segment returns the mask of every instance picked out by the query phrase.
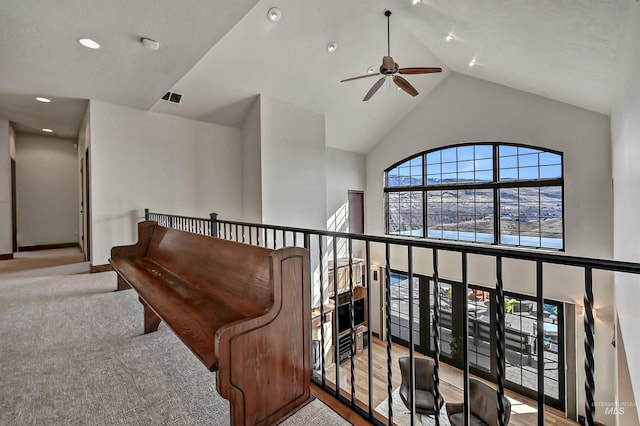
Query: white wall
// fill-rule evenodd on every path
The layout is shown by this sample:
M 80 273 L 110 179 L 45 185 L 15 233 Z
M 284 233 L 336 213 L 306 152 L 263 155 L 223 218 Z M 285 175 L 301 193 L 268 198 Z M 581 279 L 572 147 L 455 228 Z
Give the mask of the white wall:
M 565 245 L 567 254 L 610 259 L 613 255 L 613 226 L 609 117 L 565 104 L 452 72 L 422 103 L 395 128 L 391 130 L 367 156 L 367 234 L 384 234 L 383 186 L 383 171 L 396 162 L 418 152 L 458 143 L 495 141 L 519 143 L 562 151 L 564 155 L 565 203 Z M 610 274 L 596 273 L 595 278 L 595 305 L 598 310 L 596 323 L 597 401 L 611 401 L 614 397 L 615 380 L 612 363 L 608 362 L 615 354 L 610 342 L 613 331 L 613 298 Z M 545 270 L 545 297 L 578 305 L 583 303 L 584 273 L 578 270 L 570 270 L 547 266 Z M 507 261 L 504 266 L 505 289 L 535 295 L 535 266 L 523 262 Z M 478 256 L 470 256 L 469 261 L 469 281 L 473 283 L 491 287 L 495 286 L 494 263 Z M 441 276 L 460 281 L 460 255 L 441 253 L 439 263 Z M 584 412 L 584 367 L 582 344 L 578 341 L 579 359 L 568 361 L 570 367 L 578 366 L 579 411 Z M 417 273 L 433 274 L 430 252 L 413 254 Z M 404 253 L 392 253 L 392 259 L 402 265 Z M 577 334 L 582 339 L 580 307 Z M 371 260 L 383 263 L 383 257 L 378 254 Z
M 618 80 L 617 95 L 612 114 L 612 155 L 614 186 L 614 210 L 615 246 L 614 250 L 616 259 L 636 262 L 640 261 L 640 223 L 638 219 L 640 200 L 638 193 L 640 186 L 640 113 L 640 3 L 630 2 L 629 18 L 621 51 L 621 73 Z M 637 331 L 640 327 L 640 317 L 638 313 L 638 301 L 640 301 L 640 277 L 620 274 L 616 279 L 615 286 L 617 311 L 633 393 L 626 386 L 620 389 L 619 399 L 621 403 L 634 403 L 640 394 L 640 365 L 636 362 L 640 349 L 640 338 Z M 633 424 L 640 415 L 637 408 L 629 407 L 620 418 L 620 424 Z M 634 410 L 635 418 L 628 415 L 629 410 Z M 620 370 L 624 372 L 626 366 L 622 365 Z
M 12 224 L 11 184 L 11 154 L 10 131 L 10 126 L 8 120 L 0 120 L 0 255 L 11 255 L 13 251 Z
M 19 247 L 53 244 L 74 243 L 79 242 L 79 198 L 76 139 L 16 133 L 17 226 Z
M 111 246 L 134 243 L 137 238 L 136 222 L 143 217 L 143 208 L 149 208 L 153 211 L 191 216 L 204 217 L 214 211 L 227 218 L 240 217 L 241 211 L 241 135 L 240 130 L 91 100 L 90 104 L 92 220 L 92 265 L 107 264 Z
M 281 101 L 260 96 L 262 196 L 262 215 L 264 223 L 321 229 L 325 229 L 326 191 L 325 168 L 325 129 L 324 116 Z
M 231 219 L 240 220 L 253 223 L 262 223 L 262 217 L 261 158 L 261 132 L 260 101 L 259 96 L 254 103 L 242 126 L 242 216 L 237 218 L 229 218 Z
M 357 153 L 330 148 L 326 148 L 326 157 L 327 217 L 327 229 L 333 231 L 348 232 L 348 191 L 351 190 L 365 191 L 365 156 Z

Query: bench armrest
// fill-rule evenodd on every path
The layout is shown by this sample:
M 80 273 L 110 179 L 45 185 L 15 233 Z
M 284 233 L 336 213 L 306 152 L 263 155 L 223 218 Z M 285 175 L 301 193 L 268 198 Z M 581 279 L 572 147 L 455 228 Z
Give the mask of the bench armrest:
M 215 341 L 215 353 L 218 361 L 217 388 L 221 396 L 232 403 L 232 424 L 268 424 L 293 408 L 307 402 L 310 397 L 310 288 L 309 259 L 307 250 L 294 247 L 279 250 L 271 254 L 270 273 L 273 284 L 273 305 L 264 315 L 230 324 L 217 330 Z
M 144 257 L 147 251 L 153 230 L 157 226 L 157 222 L 153 221 L 144 221 L 138 223 L 138 242 L 132 245 L 118 246 L 112 247 L 110 256 L 112 259 L 123 258 Z

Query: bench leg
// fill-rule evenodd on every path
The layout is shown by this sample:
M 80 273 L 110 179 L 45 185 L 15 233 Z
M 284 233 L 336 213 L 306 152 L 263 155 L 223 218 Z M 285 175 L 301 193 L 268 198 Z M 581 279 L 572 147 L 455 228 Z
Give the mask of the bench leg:
M 116 291 L 120 291 L 129 289 L 131 288 L 127 282 L 121 277 L 118 274 L 117 281 L 117 287 Z
M 157 331 L 161 320 L 151 308 L 140 298 L 139 300 L 142 304 L 144 308 L 144 334 L 146 334 Z

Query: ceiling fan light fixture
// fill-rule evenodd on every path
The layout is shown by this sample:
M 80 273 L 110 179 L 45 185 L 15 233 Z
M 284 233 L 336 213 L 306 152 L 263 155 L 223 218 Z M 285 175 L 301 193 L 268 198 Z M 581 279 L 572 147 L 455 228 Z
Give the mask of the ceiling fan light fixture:
M 281 14 L 282 16 L 280 9 L 277 7 L 273 7 L 268 10 L 267 16 L 269 21 L 274 23 L 279 21 L 281 18 Z
M 336 52 L 336 51 L 338 47 L 338 43 L 334 41 L 330 41 L 326 46 L 326 51 L 331 54 Z

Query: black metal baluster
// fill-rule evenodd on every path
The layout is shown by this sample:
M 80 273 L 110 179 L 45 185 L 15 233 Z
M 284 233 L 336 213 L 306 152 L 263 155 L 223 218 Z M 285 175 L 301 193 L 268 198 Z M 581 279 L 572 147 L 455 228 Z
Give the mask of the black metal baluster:
M 355 408 L 355 362 L 356 348 L 355 335 L 354 300 L 353 265 L 352 242 L 352 238 L 348 237 L 348 264 L 349 268 L 348 272 L 350 297 L 349 304 L 350 331 L 351 341 L 350 373 L 351 385 L 351 403 Z
M 392 363 L 391 342 L 392 338 L 391 333 L 391 294 L 390 287 L 391 283 L 390 270 L 390 246 L 388 242 L 385 245 L 385 270 L 386 280 L 385 284 L 386 288 L 385 299 L 386 328 L 387 352 L 387 382 L 388 404 L 388 425 L 393 426 L 393 399 L 392 394 L 393 390 L 392 381 Z
M 537 312 L 537 335 L 536 339 L 537 353 L 537 362 L 538 378 L 537 382 L 538 392 L 538 396 L 537 400 L 538 406 L 538 426 L 544 426 L 544 408 L 545 393 L 544 382 L 545 378 L 544 357 L 544 315 L 543 317 L 544 307 L 543 280 L 543 263 L 540 261 L 536 261 L 536 290 Z
M 433 248 L 433 280 L 434 288 L 433 311 L 433 330 L 434 362 L 435 366 L 434 371 L 434 400 L 439 402 L 441 397 L 439 386 L 440 350 L 440 339 L 439 335 L 440 327 L 440 290 L 438 264 L 438 251 Z M 440 418 L 439 413 L 435 417 L 435 422 L 436 426 L 440 426 Z
M 593 294 L 593 284 L 592 269 L 587 267 L 585 270 L 584 315 L 584 332 L 585 368 L 585 424 L 588 426 L 594 426 L 595 408 L 594 398 L 595 392 L 595 387 L 594 374 L 595 370 L 594 353 L 594 339 Z
M 149 210 L 150 209 L 146 208 L 144 210 L 144 216 L 146 221 L 150 220 L 149 219 Z
M 468 315 L 468 279 L 467 256 L 467 252 L 462 252 L 461 255 L 462 279 L 463 291 L 463 298 L 464 298 L 462 307 L 463 319 L 463 333 L 461 338 L 462 342 L 463 368 L 464 394 L 464 417 L 465 425 L 467 426 L 471 424 L 470 419 L 469 376 L 468 338 L 467 338 L 469 326 Z
M 283 229 L 282 232 L 282 247 L 286 247 L 287 245 L 286 234 L 286 230 Z
M 365 277 L 367 300 L 367 323 L 368 327 L 367 331 L 368 335 L 368 344 L 367 348 L 368 352 L 368 418 L 369 420 L 373 419 L 373 377 L 372 342 L 371 311 L 371 266 L 370 245 L 370 241 L 365 241 L 365 256 L 366 278 Z
M 338 276 L 337 263 L 337 238 L 332 236 L 333 264 L 333 284 L 334 306 L 334 328 L 334 336 L 336 336 L 336 342 L 334 342 L 335 368 L 336 370 L 335 374 L 336 380 L 335 387 L 336 385 L 336 394 L 339 400 L 340 394 L 340 356 L 339 348 L 340 344 L 339 333 L 340 328 L 339 321 L 339 305 L 338 284 L 337 280 Z
M 502 269 L 502 257 L 497 255 L 496 260 L 496 347 L 497 369 L 497 380 L 498 406 L 498 417 L 500 426 L 504 426 L 504 422 L 505 408 L 501 397 L 504 393 L 505 367 L 505 305 L 503 288 Z
M 272 229 L 273 241 L 273 249 L 277 249 L 277 236 L 276 229 L 274 228 Z
M 415 420 L 415 355 L 413 329 L 414 310 L 413 303 L 413 255 L 412 246 L 408 244 L 407 249 L 408 283 L 409 299 L 409 353 L 410 363 L 409 367 L 410 373 L 410 425 L 414 426 Z
M 245 225 L 243 225 L 241 226 L 242 234 L 242 240 L 241 238 L 242 243 L 245 243 Z
M 326 385 L 325 356 L 325 349 L 324 310 L 324 266 L 323 239 L 321 234 L 318 234 L 319 268 L 319 276 L 320 286 L 319 290 L 320 296 L 320 342 L 322 383 L 323 389 Z

